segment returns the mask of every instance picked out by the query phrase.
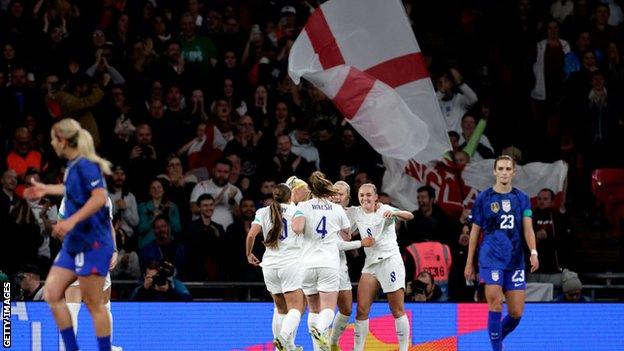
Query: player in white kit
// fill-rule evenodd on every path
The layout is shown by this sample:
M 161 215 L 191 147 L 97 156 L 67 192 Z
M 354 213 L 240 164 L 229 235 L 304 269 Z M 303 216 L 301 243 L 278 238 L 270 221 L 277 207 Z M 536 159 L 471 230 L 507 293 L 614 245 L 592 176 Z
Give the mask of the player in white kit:
M 78 279 L 65 290 L 65 300 L 71 316 L 74 332 L 77 336 L 78 328 L 78 316 L 81 308 L 82 298 Z M 111 336 L 111 342 L 113 335 L 113 317 L 111 311 L 111 305 L 110 301 L 111 293 L 111 282 L 110 271 L 105 278 L 105 283 L 103 289 L 103 296 L 105 303 L 105 305 L 109 315 Z M 63 198 L 59 207 L 58 216 L 61 220 L 65 218 L 65 199 Z M 117 251 L 116 248 L 111 259 L 109 270 L 113 270 L 117 262 Z M 107 198 L 106 205 L 109 211 L 109 215 L 111 220 L 111 226 L 113 217 L 112 210 L 113 207 L 110 198 Z M 111 351 L 122 351 L 123 349 L 118 346 L 112 346 Z M 66 350 L 61 339 L 60 341 L 59 350 Z M 113 238 L 115 234 L 113 229 Z M 115 242 L 115 237 L 112 241 Z
M 378 203 L 378 197 L 375 185 L 368 183 L 362 185 L 358 192 L 360 206 L 353 208 L 351 218 L 362 237 L 372 237 L 376 239 L 376 245 L 365 248 L 366 257 L 358 287 L 357 307 L 355 331 L 354 351 L 364 351 L 365 340 L 368 333 L 368 316 L 371 306 L 380 286 L 387 297 L 391 312 L 395 319 L 395 325 L 399 342 L 399 351 L 408 351 L 410 336 L 409 322 L 404 310 L 405 269 L 397 242 L 395 226 L 395 219 L 410 220 L 413 216 L 412 212 L 399 210 L 390 206 Z
M 297 233 L 304 233 L 303 250 L 301 264 L 304 269 L 303 278 L 303 288 L 311 313 L 318 313 L 318 318 L 315 323 L 309 323 L 310 333 L 322 351 L 329 351 L 330 347 L 326 333 L 333 320 L 339 289 L 339 269 L 340 263 L 338 243 L 343 241 L 338 238 L 342 230 L 346 232 L 350 229 L 350 223 L 342 206 L 332 203 L 331 198 L 337 195 L 332 183 L 320 172 L 313 172 L 309 179 L 309 183 L 312 199 L 299 203 L 293 221 L 293 230 Z
M 257 210 L 246 240 L 246 254 L 250 264 L 262 267 L 264 279 L 267 289 L 271 294 L 277 307 L 286 305 L 288 311 L 283 318 L 280 330 L 274 341 L 275 347 L 280 351 L 288 351 L 297 350 L 294 341 L 294 331 L 298 328 L 301 316 L 304 311 L 304 297 L 301 285 L 302 278 L 299 261 L 301 253 L 301 245 L 302 237 L 293 232 L 291 226 L 293 216 L 296 210 L 296 206 L 290 203 L 291 192 L 288 186 L 284 184 L 278 184 L 273 192 L 273 203 L 269 206 Z M 262 263 L 253 255 L 252 250 L 256 236 L 262 231 L 266 248 Z
M 350 250 L 358 249 L 362 246 L 362 242 L 372 241 L 374 238 L 365 238 L 361 241 L 350 241 L 350 235 L 344 235 L 340 237 L 345 241 L 340 248 L 340 277 L 338 299 L 337 303 L 338 307 L 338 311 L 332 324 L 332 329 L 329 342 L 330 342 L 331 351 L 336 351 L 340 350 L 338 343 L 340 337 L 346 328 L 352 312 L 352 306 L 353 302 L 351 281 L 350 280 L 345 251 Z M 338 194 L 334 197 L 333 201 L 342 206 L 350 220 L 348 204 L 350 200 L 350 186 L 345 181 L 339 181 L 334 184 L 334 188 Z M 353 227 L 351 220 L 350 223 Z

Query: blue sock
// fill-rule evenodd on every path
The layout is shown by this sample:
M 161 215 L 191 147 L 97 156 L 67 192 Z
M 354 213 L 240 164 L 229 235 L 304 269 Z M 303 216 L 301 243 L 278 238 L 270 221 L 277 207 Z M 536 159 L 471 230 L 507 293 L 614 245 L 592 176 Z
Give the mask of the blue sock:
M 111 351 L 111 339 L 110 335 L 108 336 L 97 337 L 98 347 L 99 347 L 99 351 Z
M 502 351 L 502 338 L 501 317 L 502 313 L 500 312 L 489 311 L 488 316 L 488 331 L 493 351 Z
M 73 351 L 78 350 L 77 340 L 76 339 L 76 335 L 74 334 L 73 327 L 69 326 L 71 327 L 61 330 L 60 331 L 65 347 L 66 351 Z
M 516 319 L 508 315 L 503 319 L 502 324 L 502 339 L 503 339 L 508 335 L 519 325 L 520 321 L 521 318 Z

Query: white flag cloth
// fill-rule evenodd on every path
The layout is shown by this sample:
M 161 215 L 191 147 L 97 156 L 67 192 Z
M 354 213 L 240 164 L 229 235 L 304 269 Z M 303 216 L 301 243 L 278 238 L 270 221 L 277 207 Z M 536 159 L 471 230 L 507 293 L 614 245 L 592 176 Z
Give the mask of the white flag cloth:
M 427 184 L 436 189 L 437 203 L 448 212 L 458 214 L 464 207 L 470 207 L 479 192 L 494 185 L 495 179 L 493 172 L 494 159 L 492 159 L 469 163 L 461 174 L 463 182 L 458 181 L 457 171 L 440 163 L 423 165 L 410 160 L 404 168 L 399 161 L 384 159 L 388 168 L 383 180 L 383 191 L 391 195 L 394 200 L 404 208 L 413 211 L 418 208 L 416 200 L 417 190 L 420 186 Z M 521 166 L 516 166 L 516 173 L 512 181 L 513 186 L 525 192 L 530 198 L 535 198 L 541 189 L 548 188 L 556 194 L 555 203 L 560 206 L 565 191 L 568 166 L 564 161 L 557 161 L 553 163 L 531 163 Z
M 291 49 L 289 60 L 289 75 L 298 84 L 301 77 L 310 81 L 330 98 L 359 133 L 382 155 L 405 162 L 410 159 L 424 162 L 439 159 L 443 153 L 451 149 L 442 115 L 424 61 L 400 0 L 330 0 L 315 10 Z

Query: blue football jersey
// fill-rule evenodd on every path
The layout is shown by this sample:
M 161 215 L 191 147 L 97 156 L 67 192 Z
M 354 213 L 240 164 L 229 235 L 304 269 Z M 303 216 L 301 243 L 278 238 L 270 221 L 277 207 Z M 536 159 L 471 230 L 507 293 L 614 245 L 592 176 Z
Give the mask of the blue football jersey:
M 479 250 L 479 267 L 511 270 L 524 269 L 523 236 L 523 218 L 532 216 L 530 200 L 526 194 L 514 187 L 509 193 L 497 193 L 491 187 L 478 195 L 472 209 L 472 221 L 483 229 L 484 237 Z
M 84 206 L 89 199 L 93 190 L 98 188 L 102 188 L 106 189 L 106 182 L 97 164 L 85 158 L 80 157 L 68 163 L 68 167 L 65 173 L 64 216 L 67 219 Z M 108 206 L 104 206 L 95 213 L 83 221 L 78 223 L 66 236 L 63 242 L 64 248 L 71 253 L 77 253 L 91 250 L 93 248 L 105 246 L 113 246 L 110 220 Z

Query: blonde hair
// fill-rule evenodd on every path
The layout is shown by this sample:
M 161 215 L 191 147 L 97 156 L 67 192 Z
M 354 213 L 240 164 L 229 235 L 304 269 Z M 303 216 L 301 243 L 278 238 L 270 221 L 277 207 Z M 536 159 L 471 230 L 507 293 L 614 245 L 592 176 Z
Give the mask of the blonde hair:
M 375 185 L 371 183 L 365 183 L 360 186 L 360 189 L 364 187 L 369 187 L 373 190 L 375 194 L 378 194 L 377 189 Z
M 307 186 L 307 183 L 304 181 L 295 176 L 290 176 L 287 180 L 285 184 L 289 187 L 291 191 L 295 191 L 299 188 Z
M 310 175 L 309 180 L 310 188 L 311 192 L 315 197 L 320 198 L 325 198 L 332 197 L 338 195 L 338 192 L 334 190 L 333 183 L 327 179 L 323 173 L 319 171 L 315 171 Z
M 111 167 L 111 163 L 105 159 L 96 154 L 93 138 L 90 133 L 86 130 L 82 128 L 78 122 L 70 118 L 66 118 L 56 123 L 52 128 L 52 138 L 63 139 L 67 140 L 68 147 L 78 150 L 78 155 L 98 164 L 100 169 L 103 174 L 112 174 Z
M 339 186 L 341 186 L 345 188 L 347 196 L 350 198 L 350 190 L 351 190 L 350 186 L 347 182 L 340 180 L 341 181 L 337 181 L 334 183 L 334 187 Z

